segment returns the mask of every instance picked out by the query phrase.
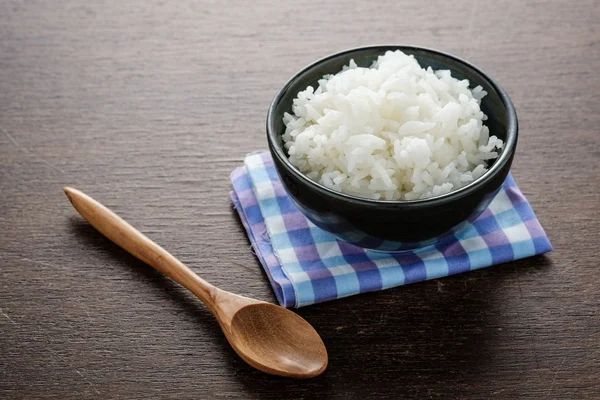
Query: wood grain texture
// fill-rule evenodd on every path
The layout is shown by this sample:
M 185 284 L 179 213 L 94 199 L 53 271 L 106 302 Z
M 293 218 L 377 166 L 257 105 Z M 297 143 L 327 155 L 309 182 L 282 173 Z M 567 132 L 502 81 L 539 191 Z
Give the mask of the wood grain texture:
M 598 261 L 600 178 L 600 80 L 596 77 L 600 64 L 599 2 L 595 1 L 432 1 L 425 3 L 392 0 L 350 3 L 337 1 L 274 2 L 118 0 L 61 2 L 6 0 L 0 2 L 0 340 L 0 399 L 162 398 L 193 399 L 224 398 L 255 399 L 306 398 L 597 399 L 600 392 L 600 291 Z M 116 247 L 79 218 L 65 199 L 61 187 L 70 184 L 97 198 L 215 285 L 243 295 L 273 302 L 274 296 L 254 256 L 228 198 L 228 175 L 247 152 L 266 147 L 264 124 L 267 107 L 277 89 L 302 66 L 329 53 L 346 48 L 375 43 L 407 43 L 437 48 L 464 57 L 490 74 L 508 91 L 519 113 L 520 140 L 512 171 L 556 249 L 550 254 L 453 277 L 340 300 L 298 310 L 321 334 L 330 354 L 329 368 L 321 377 L 301 382 L 268 376 L 250 368 L 235 356 L 207 310 L 178 286 Z

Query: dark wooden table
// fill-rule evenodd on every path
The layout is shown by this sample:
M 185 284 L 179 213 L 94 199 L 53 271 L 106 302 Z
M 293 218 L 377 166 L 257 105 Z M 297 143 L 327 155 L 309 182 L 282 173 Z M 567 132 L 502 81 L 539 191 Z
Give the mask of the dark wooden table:
M 2 0 L 0 12 L 0 399 L 164 398 L 191 399 L 229 398 L 256 399 L 307 398 L 600 399 L 600 271 L 598 263 L 600 220 L 600 78 L 599 1 L 398 2 L 256 1 L 252 2 L 123 0 L 62 2 Z M 230 203 L 228 175 L 249 151 L 266 148 L 264 125 L 267 107 L 277 89 L 301 66 L 336 50 L 373 43 L 408 43 L 438 48 L 468 59 L 495 77 L 508 91 L 518 109 L 521 135 L 513 172 L 554 244 L 553 253 L 457 276 L 349 298 L 298 310 L 321 333 L 330 353 L 330 367 L 321 377 L 304 382 L 271 377 L 249 368 L 232 352 L 211 315 L 187 292 L 101 237 L 76 214 L 60 189 L 64 184 L 78 187 L 105 203 L 212 283 L 231 291 L 269 301 L 276 301 Z

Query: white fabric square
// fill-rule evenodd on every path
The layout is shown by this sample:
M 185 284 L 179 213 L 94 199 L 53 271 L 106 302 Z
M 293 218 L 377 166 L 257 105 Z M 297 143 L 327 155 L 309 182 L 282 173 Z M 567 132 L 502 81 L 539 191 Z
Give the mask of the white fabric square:
M 398 263 L 394 258 L 390 257 L 384 257 L 386 258 L 372 259 L 372 260 L 376 265 L 379 269 L 384 268 L 394 267 L 398 267 Z
M 256 196 L 259 201 L 268 199 L 273 198 L 275 197 L 275 193 L 274 188 L 271 182 L 265 182 L 263 183 L 255 184 L 254 190 Z
M 355 274 L 355 271 L 350 265 L 346 264 L 334 267 L 329 267 L 328 269 L 330 273 L 334 276 L 337 276 L 351 274 Z
M 280 215 L 273 215 L 273 216 L 266 218 L 265 219 L 265 223 L 271 235 L 273 235 L 281 233 L 286 232 L 286 226 L 283 217 Z
M 294 272 L 290 274 L 290 276 L 291 280 L 295 283 L 310 281 L 311 279 L 307 273 L 305 272 Z
M 249 168 L 262 168 L 264 167 L 264 163 L 263 161 L 260 153 L 259 153 L 247 156 L 244 160 L 244 164 Z
M 522 222 L 520 224 L 504 229 L 504 233 L 507 237 L 511 243 L 519 242 L 522 241 L 531 240 L 531 236 L 526 226 Z
M 315 243 L 315 246 L 319 255 L 321 259 L 325 259 L 342 255 L 341 250 L 337 242 L 325 242 L 323 243 Z
M 466 252 L 474 251 L 488 248 L 487 244 L 481 236 L 476 236 L 466 239 L 460 240 L 460 242 L 462 246 Z
M 294 248 L 290 248 L 286 249 L 279 249 L 277 250 L 277 254 L 279 257 L 279 259 L 282 264 L 289 263 L 297 263 L 298 261 L 295 250 Z
M 501 190 L 495 197 L 488 208 L 493 215 L 497 215 L 502 212 L 513 208 L 513 205 L 505 190 Z

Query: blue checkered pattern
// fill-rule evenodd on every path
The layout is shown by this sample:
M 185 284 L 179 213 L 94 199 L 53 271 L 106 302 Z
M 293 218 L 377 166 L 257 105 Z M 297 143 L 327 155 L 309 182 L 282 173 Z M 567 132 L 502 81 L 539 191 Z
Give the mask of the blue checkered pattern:
M 480 216 L 444 242 L 401 253 L 374 252 L 339 240 L 310 222 L 297 208 L 284 190 L 268 153 L 255 153 L 247 156 L 243 166 L 233 171 L 231 178 L 233 185 L 231 196 L 257 255 L 269 278 L 280 304 L 286 307 L 299 307 L 344 297 L 360 293 L 385 289 L 409 283 L 442 277 L 547 252 L 553 248 L 529 204 L 510 175 L 490 205 Z

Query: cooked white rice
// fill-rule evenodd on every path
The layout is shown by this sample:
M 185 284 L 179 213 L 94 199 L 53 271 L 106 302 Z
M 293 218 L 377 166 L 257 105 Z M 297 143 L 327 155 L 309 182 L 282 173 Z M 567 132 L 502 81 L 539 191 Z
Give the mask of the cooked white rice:
M 400 51 L 389 51 L 377 59 L 370 68 L 357 67 L 353 60 L 337 74 L 323 76 L 316 91 L 312 86 L 300 92 L 293 102 L 293 114 L 285 113 L 283 118 L 286 128 L 283 139 L 291 163 L 311 179 L 337 191 L 372 199 L 393 200 L 407 200 L 422 199 L 447 193 L 466 185 L 486 172 L 486 160 L 496 159 L 503 144 L 501 139 L 489 135 L 489 129 L 482 123 L 488 118 L 480 109 L 480 101 L 487 93 L 479 86 L 469 90 L 469 80 L 456 80 L 448 70 L 423 69 L 412 55 L 407 55 Z

